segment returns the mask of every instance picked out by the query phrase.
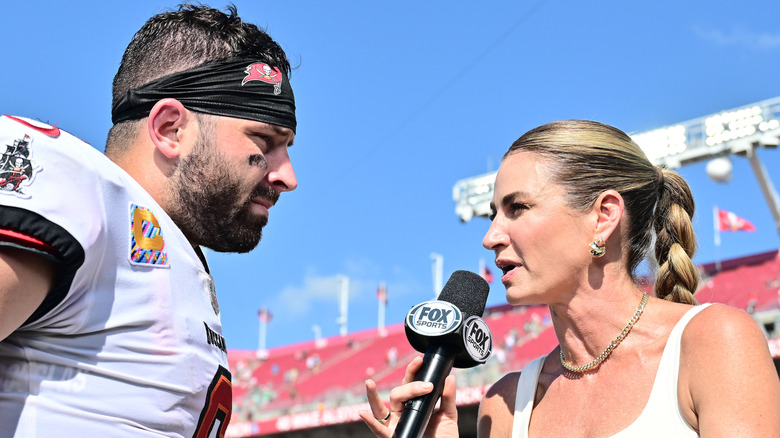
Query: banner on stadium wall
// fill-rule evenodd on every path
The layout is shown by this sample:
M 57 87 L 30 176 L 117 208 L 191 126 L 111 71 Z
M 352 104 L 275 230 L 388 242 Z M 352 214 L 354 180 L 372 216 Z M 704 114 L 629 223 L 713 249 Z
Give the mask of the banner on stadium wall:
M 261 421 L 231 422 L 226 433 L 226 438 L 243 438 L 297 430 L 307 429 L 362 421 L 358 414 L 359 411 L 371 409 L 367 402 L 359 404 L 334 408 L 284 415 L 277 418 Z M 491 385 L 482 385 L 484 386 L 461 388 L 457 389 L 456 399 L 458 406 L 473 405 L 479 403 Z

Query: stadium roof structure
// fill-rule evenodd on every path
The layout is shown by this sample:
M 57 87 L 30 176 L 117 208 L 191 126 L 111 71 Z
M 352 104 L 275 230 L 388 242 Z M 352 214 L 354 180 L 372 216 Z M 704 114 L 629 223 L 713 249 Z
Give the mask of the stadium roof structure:
M 374 329 L 271 349 L 259 358 L 256 351 L 228 350 L 228 357 L 233 375 L 234 395 L 233 415 L 228 432 L 228 437 L 287 437 L 308 436 L 313 429 L 335 428 L 335 432 L 326 436 L 346 436 L 345 427 L 360 428 L 358 411 L 367 408 L 364 392 L 364 380 L 369 377 L 376 381 L 381 394 L 386 398 L 390 389 L 401 382 L 407 363 L 417 354 L 408 344 L 403 324 L 386 326 L 382 333 Z M 465 409 L 477 405 L 492 383 L 507 372 L 521 369 L 531 360 L 552 350 L 557 344 L 547 307 L 502 305 L 487 308 L 484 316 L 493 334 L 494 353 L 485 365 L 465 370 L 453 370 L 458 376 L 458 404 Z M 776 366 L 780 367 L 780 251 L 770 251 L 721 262 L 719 270 L 715 264 L 699 266 L 703 282 L 696 296 L 699 302 L 723 303 L 748 311 L 764 329 Z
M 776 148 L 780 140 L 780 97 L 774 98 L 673 125 L 630 136 L 642 149 L 653 164 L 657 166 L 673 169 L 699 161 L 720 158 L 733 154 L 747 157 L 757 178 L 780 233 L 780 203 L 776 192 L 763 166 L 754 151 L 757 147 Z M 493 195 L 493 187 L 496 171 L 458 180 L 453 187 L 453 199 L 455 203 L 455 212 L 462 222 L 467 222 L 476 216 L 488 217 L 490 213 L 489 204 Z

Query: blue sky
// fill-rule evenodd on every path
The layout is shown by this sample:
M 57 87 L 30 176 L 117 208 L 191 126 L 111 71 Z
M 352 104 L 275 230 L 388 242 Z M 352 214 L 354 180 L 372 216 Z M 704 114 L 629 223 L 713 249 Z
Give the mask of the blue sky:
M 433 298 L 431 252 L 443 255 L 444 280 L 456 269 L 477 270 L 480 259 L 493 260 L 480 243 L 489 221 L 479 218 L 462 225 L 455 214 L 451 188 L 457 180 L 496 169 L 505 150 L 521 133 L 549 121 L 574 118 L 599 120 L 630 132 L 642 132 L 780 96 L 780 2 L 658 1 L 649 2 L 548 0 L 523 2 L 377 1 L 320 2 L 236 0 L 240 16 L 265 28 L 285 49 L 296 68 L 292 76 L 298 110 L 298 134 L 291 152 L 300 185 L 297 191 L 284 195 L 273 209 L 261 245 L 248 255 L 209 254 L 221 305 L 223 326 L 229 349 L 254 349 L 258 343 L 257 309 L 267 306 L 274 316 L 268 326 L 268 348 L 311 340 L 317 324 L 324 336 L 337 336 L 339 274 L 350 277 L 349 332 L 377 326 L 376 288 L 384 280 L 388 291 L 387 324 L 399 323 L 411 305 Z M 125 47 L 134 32 L 153 14 L 177 5 L 171 1 L 32 1 L 4 3 L 0 40 L 0 111 L 56 123 L 102 150 L 110 122 L 110 86 Z M 694 222 L 701 243 L 696 263 L 715 261 L 711 212 L 714 204 L 751 220 L 758 231 L 723 234 L 719 257 L 730 258 L 780 248 L 778 231 L 746 159 L 737 157 L 732 182 L 720 185 L 706 178 L 703 163 L 680 169 L 693 188 L 699 212 Z M 780 161 L 777 150 L 758 151 L 776 186 L 780 186 Z M 504 287 L 497 281 L 492 284 L 488 305 L 504 304 Z M 226 1 L 208 3 L 223 9 Z

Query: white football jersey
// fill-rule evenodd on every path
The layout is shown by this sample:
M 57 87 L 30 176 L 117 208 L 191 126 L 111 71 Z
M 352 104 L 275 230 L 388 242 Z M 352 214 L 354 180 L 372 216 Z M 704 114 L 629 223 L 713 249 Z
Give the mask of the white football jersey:
M 232 389 L 214 284 L 199 250 L 195 250 L 159 205 L 133 178 L 93 147 L 62 130 L 27 119 L 2 116 L 0 124 L 0 178 L 0 244 L 23 247 L 59 261 L 61 268 L 56 284 L 40 308 L 25 323 L 0 344 L 0 437 L 202 437 L 223 435 L 231 414 Z

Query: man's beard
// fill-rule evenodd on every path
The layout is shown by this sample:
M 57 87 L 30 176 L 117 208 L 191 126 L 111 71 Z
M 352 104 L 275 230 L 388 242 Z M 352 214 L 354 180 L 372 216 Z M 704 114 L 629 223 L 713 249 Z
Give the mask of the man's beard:
M 267 217 L 252 214 L 252 198 L 261 197 L 268 200 L 273 204 L 278 200 L 279 193 L 265 186 L 258 186 L 254 192 L 244 199 L 237 198 L 241 186 L 232 175 L 229 165 L 218 152 L 215 145 L 207 139 L 203 130 L 190 156 L 181 159 L 171 181 L 168 213 L 191 243 L 209 248 L 218 252 L 230 252 L 245 253 L 255 248 L 261 239 L 262 229 L 267 224 Z

